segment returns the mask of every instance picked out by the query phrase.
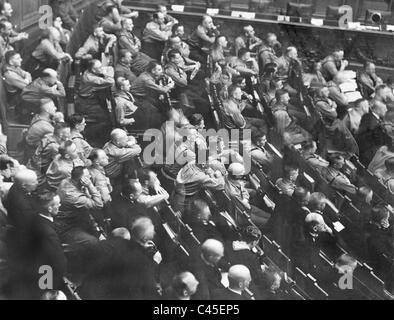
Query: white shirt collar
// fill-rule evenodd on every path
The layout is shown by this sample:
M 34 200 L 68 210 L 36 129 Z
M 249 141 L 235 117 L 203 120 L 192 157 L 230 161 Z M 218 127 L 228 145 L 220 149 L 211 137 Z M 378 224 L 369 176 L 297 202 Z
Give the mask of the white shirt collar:
M 237 291 L 229 287 L 227 289 L 241 296 L 242 294 L 242 292 Z
M 54 222 L 54 221 L 53 217 L 51 217 L 41 214 L 38 215 L 45 219 L 49 220 L 50 222 Z

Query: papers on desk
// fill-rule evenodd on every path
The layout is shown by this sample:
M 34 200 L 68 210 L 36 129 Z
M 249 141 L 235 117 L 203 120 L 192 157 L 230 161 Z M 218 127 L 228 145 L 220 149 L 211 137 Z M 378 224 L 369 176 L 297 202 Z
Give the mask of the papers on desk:
M 206 13 L 207 14 L 213 16 L 218 14 L 219 13 L 219 9 L 215 8 L 207 8 Z
M 387 31 L 394 31 L 394 25 L 387 25 L 386 28 Z
M 364 26 L 364 29 L 367 30 L 376 31 L 380 31 L 380 27 L 376 26 Z
M 339 232 L 338 233 L 345 229 L 345 227 L 340 223 L 342 222 L 337 221 L 335 222 L 333 222 L 333 224 L 335 231 Z
M 348 28 L 351 29 L 355 30 L 356 29 L 360 29 L 361 27 L 361 23 L 359 22 L 348 22 Z
M 180 12 L 184 12 L 184 5 L 172 5 L 171 7 L 172 11 Z
M 356 101 L 363 98 L 362 97 L 362 96 L 360 92 L 359 91 L 355 91 L 353 92 L 349 92 L 345 93 L 345 95 L 349 103 L 355 102 Z
M 253 12 L 236 11 L 235 11 L 232 11 L 231 14 L 232 17 L 237 17 L 247 19 L 255 19 L 255 13 Z
M 348 81 L 339 85 L 340 88 L 343 93 L 350 92 L 352 92 L 357 91 L 358 87 L 356 81 Z
M 317 26 L 323 26 L 324 24 L 324 19 L 321 19 L 311 18 L 311 24 Z
M 290 16 L 288 16 L 278 15 L 277 20 L 278 21 L 285 21 L 289 22 L 290 20 Z

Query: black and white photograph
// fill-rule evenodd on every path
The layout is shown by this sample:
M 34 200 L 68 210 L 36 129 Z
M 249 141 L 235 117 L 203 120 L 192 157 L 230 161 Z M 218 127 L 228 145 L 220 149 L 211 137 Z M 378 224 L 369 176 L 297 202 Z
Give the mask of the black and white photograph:
M 141 301 L 140 307 L 152 319 L 192 319 L 204 316 L 242 317 L 248 311 L 266 307 L 268 301 L 394 301 L 394 0 L 0 0 L 0 300 L 114 300 Z

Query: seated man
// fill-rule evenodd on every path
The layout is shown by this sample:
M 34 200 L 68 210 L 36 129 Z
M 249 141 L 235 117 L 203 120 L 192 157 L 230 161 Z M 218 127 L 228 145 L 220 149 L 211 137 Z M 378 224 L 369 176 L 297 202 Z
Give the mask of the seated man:
M 370 108 L 369 101 L 365 99 L 361 99 L 357 101 L 356 101 L 353 108 L 350 108 L 347 113 L 343 119 L 343 121 L 352 134 L 354 134 L 354 135 L 358 133 L 359 128 L 363 115 L 368 113 Z
M 182 67 L 186 72 L 190 72 L 200 68 L 201 67 L 200 63 L 189 58 L 190 51 L 188 45 L 184 42 L 183 42 L 179 36 L 171 36 L 168 41 L 168 43 L 166 47 L 163 52 L 163 59 L 165 64 L 167 64 L 169 59 L 168 57 L 168 53 L 172 50 L 176 50 L 180 52 L 182 59 L 181 63 L 180 61 Z
M 377 86 L 383 84 L 383 80 L 379 77 L 378 77 L 376 73 L 375 64 L 367 60 L 364 64 L 364 69 L 359 72 L 357 76 L 357 80 L 360 87 L 361 94 L 367 99 L 371 97 L 374 93 Z
M 323 75 L 327 81 L 333 80 L 333 79 L 337 74 L 337 73 L 345 70 L 348 65 L 348 61 L 344 59 L 344 51 L 343 49 L 338 47 L 338 48 L 334 49 L 334 50 L 331 55 L 327 56 L 322 62 L 322 71 Z
M 299 168 L 293 165 L 285 165 L 283 169 L 283 178 L 279 178 L 276 182 L 276 186 L 278 187 L 282 194 L 284 194 L 290 197 L 292 196 L 297 186 L 296 182 L 299 174 Z
M 228 275 L 229 287 L 227 288 L 218 289 L 213 291 L 212 298 L 214 300 L 250 300 L 253 298 L 248 295 L 247 291 L 252 281 L 249 269 L 245 266 L 241 264 L 237 265 L 233 265 L 229 270 Z
M 41 99 L 48 98 L 52 100 L 56 103 L 59 98 L 65 98 L 66 96 L 65 89 L 62 83 L 58 79 L 58 74 L 55 70 L 51 69 L 45 69 L 40 77 L 36 79 L 22 90 L 21 98 L 25 105 L 24 108 L 32 111 L 37 114 L 41 103 Z
M 390 158 L 385 161 L 385 168 L 383 169 L 379 169 L 375 171 L 375 175 L 377 176 L 379 181 L 388 188 L 389 191 L 392 192 L 394 191 L 394 158 Z
M 8 22 L 12 23 L 12 19 L 14 10 L 13 9 L 11 3 L 5 0 L 0 2 L 0 21 Z M 21 40 L 28 39 L 29 37 L 28 33 L 22 32 L 20 33 L 16 32 L 16 30 L 12 28 L 10 36 L 10 43 L 12 44 Z
M 317 149 L 317 145 L 315 141 L 311 141 L 305 143 L 302 150 L 302 156 L 310 166 L 311 166 L 319 172 L 324 168 L 328 166 L 329 164 L 327 160 L 317 154 L 316 153 Z
M 267 139 L 266 135 L 265 133 L 262 133 L 258 134 L 252 135 L 252 143 L 250 151 L 250 156 L 253 161 L 255 161 L 261 165 L 267 170 L 269 170 L 269 169 L 273 163 L 274 158 L 272 153 L 266 149 Z
M 225 180 L 225 191 L 228 196 L 234 201 L 234 208 L 242 211 L 246 211 L 250 216 L 252 221 L 258 226 L 262 228 L 266 225 L 271 216 L 271 214 L 255 206 L 250 204 L 250 195 L 248 191 L 245 186 L 246 183 L 245 178 L 245 168 L 242 164 L 236 163 L 232 163 L 228 169 L 228 175 Z M 241 224 L 247 223 L 244 219 L 238 222 L 243 223 Z
M 179 211 L 186 216 L 190 214 L 193 201 L 198 197 L 200 192 L 203 188 L 207 188 L 211 190 L 223 190 L 224 186 L 224 179 L 221 173 L 217 171 L 215 172 L 210 168 L 202 164 L 197 164 L 193 161 L 184 166 L 179 172 L 176 178 L 175 187 L 175 193 L 172 202 L 174 209 Z
M 183 301 L 192 299 L 197 291 L 199 283 L 195 277 L 191 272 L 183 272 L 178 274 L 172 279 L 170 287 L 165 291 L 164 296 L 169 300 L 181 300 Z
M 22 59 L 20 54 L 15 51 L 8 51 L 5 55 L 4 59 L 4 63 L 1 70 L 4 81 L 5 88 L 7 92 L 7 100 L 10 106 L 15 106 L 17 114 L 21 115 L 22 110 L 20 108 L 21 101 L 20 100 L 20 95 L 23 89 L 32 82 L 31 74 L 21 68 L 22 64 Z
M 306 114 L 300 110 L 296 107 L 290 104 L 290 96 L 286 90 L 279 89 L 276 93 L 276 103 L 272 107 L 272 112 L 275 122 L 275 127 L 278 133 L 283 136 L 283 139 L 286 144 L 295 144 L 307 141 L 310 139 L 310 134 L 299 126 L 294 119 L 301 123 L 305 122 L 306 118 Z
M 126 79 L 130 82 L 130 84 L 134 82 L 137 78 L 135 74 L 131 71 L 131 65 L 133 60 L 132 55 L 132 53 L 126 50 L 120 50 L 119 53 L 119 58 L 118 62 L 115 67 L 115 73 L 114 78 L 117 79 L 120 77 L 122 77 Z
M 192 205 L 192 211 L 189 218 L 183 221 L 187 221 L 193 233 L 198 240 L 202 243 L 208 239 L 217 239 L 215 240 L 223 241 L 221 234 L 219 233 L 213 220 L 212 219 L 212 214 L 208 205 L 205 201 L 200 199 L 195 199 Z
M 262 269 L 261 267 L 262 263 L 260 260 L 261 257 L 253 251 L 258 244 L 261 239 L 262 235 L 261 231 L 257 228 L 253 226 L 247 226 L 241 230 L 242 234 L 242 240 L 237 240 L 232 242 L 228 252 L 227 258 L 229 262 L 233 265 L 242 263 L 244 265 L 250 270 L 252 282 L 256 285 L 262 285 L 263 275 Z
M 382 101 L 372 100 L 370 109 L 368 113 L 362 116 L 357 137 L 357 141 L 359 145 L 360 151 L 360 160 L 363 164 L 368 165 L 372 159 L 379 147 L 386 144 L 387 140 L 387 137 L 382 127 L 383 124 L 382 121 L 387 111 L 387 107 Z
M 257 61 L 253 58 L 251 58 L 250 53 L 246 48 L 243 48 L 238 51 L 238 53 L 237 57 L 232 57 L 229 61 L 229 66 L 233 69 L 240 73 L 242 75 L 246 77 L 255 76 L 259 74 L 259 69 Z
M 79 17 L 79 16 L 76 10 L 73 5 L 71 0 L 51 0 L 50 4 L 53 10 L 54 17 L 58 16 L 62 19 L 64 27 L 69 30 L 72 31 L 75 26 Z
M 115 4 L 109 3 L 105 5 L 104 6 L 105 10 L 105 14 L 101 19 L 98 24 L 98 25 L 103 28 L 104 33 L 112 34 L 116 35 L 122 28 L 121 23 L 121 19 L 119 11 Z
M 252 25 L 247 25 L 243 27 L 243 34 L 239 36 L 235 39 L 235 55 L 238 55 L 239 50 L 242 48 L 246 48 L 248 51 L 256 53 L 259 49 L 259 48 L 263 43 L 263 41 L 255 35 L 255 31 Z
M 132 56 L 131 69 L 137 76 L 144 72 L 150 61 L 152 61 L 152 58 L 148 56 L 144 53 L 140 52 L 141 48 L 141 41 L 137 38 L 133 32 L 134 24 L 132 19 L 123 19 L 122 22 L 122 29 L 118 35 L 118 45 L 120 50 L 125 50 L 131 52 Z
M 93 59 L 89 62 L 88 69 L 84 72 L 82 76 L 78 95 L 76 99 L 76 111 L 84 116 L 86 120 L 86 128 L 85 132 L 87 140 L 89 140 L 93 146 L 98 145 L 102 145 L 106 140 L 110 130 L 110 117 L 108 109 L 108 100 L 110 97 L 110 89 L 114 84 L 114 72 L 112 67 L 103 67 L 101 61 Z
M 31 157 L 39 145 L 41 141 L 45 136 L 54 132 L 54 125 L 53 118 L 56 112 L 56 107 L 52 100 L 48 99 L 42 99 L 40 109 L 40 113 L 35 116 L 32 120 L 29 128 L 26 134 L 25 143 L 24 157 L 26 161 Z
M 60 145 L 70 139 L 70 128 L 68 124 L 64 123 L 60 123 L 55 126 L 53 134 L 49 134 L 42 139 L 39 145 L 27 164 L 27 167 L 35 171 L 38 177 L 40 185 L 44 184 L 46 177 L 46 173 L 51 163 L 59 153 L 59 149 Z
M 339 116 L 341 117 L 343 113 L 345 113 L 349 107 L 349 103 L 348 99 L 340 87 L 341 83 L 342 84 L 349 80 L 348 79 L 347 75 L 343 72 L 339 72 L 334 76 L 333 80 L 328 81 L 327 84 L 330 94 L 329 93 L 329 98 L 335 102 L 337 104 Z
M 190 58 L 201 63 L 204 66 L 207 60 L 207 55 L 210 49 L 215 42 L 217 37 L 220 33 L 217 28 L 214 24 L 211 16 L 207 15 L 203 15 L 201 23 L 197 27 L 192 33 L 187 41 L 190 47 Z
M 84 162 L 79 158 L 76 145 L 72 141 L 68 140 L 60 145 L 59 150 L 58 149 L 59 154 L 52 162 L 49 167 L 46 173 L 46 180 L 48 185 L 50 189 L 56 192 L 61 182 L 67 178 L 71 177 L 71 173 L 74 167 L 79 166 L 83 166 Z
M 277 36 L 273 33 L 268 33 L 266 37 L 266 43 L 262 45 L 260 49 L 259 48 L 258 56 L 259 68 L 262 73 L 266 66 L 267 64 L 273 63 L 277 64 L 278 57 L 276 56 L 275 47 L 281 46 L 277 39 Z
M 60 197 L 54 193 L 50 192 L 47 192 L 39 195 L 37 201 L 38 214 L 34 219 L 32 227 L 27 236 L 29 238 L 34 240 L 29 243 L 25 249 L 26 256 L 25 257 L 35 276 L 37 282 L 40 275 L 38 271 L 41 266 L 46 265 L 51 267 L 53 272 L 53 289 L 62 289 L 64 285 L 63 277 L 66 275 L 67 267 L 67 260 L 64 254 L 60 239 L 55 230 L 54 221 L 59 212 L 59 209 L 61 205 Z
M 113 180 L 114 179 L 122 178 L 129 173 L 133 164 L 133 159 L 141 153 L 141 148 L 137 143 L 135 138 L 127 135 L 126 131 L 119 129 L 114 129 L 111 133 L 111 141 L 105 144 L 103 149 L 109 157 L 109 164 L 105 168 L 106 173 L 109 178 Z
M 163 69 L 161 65 L 155 61 L 151 61 L 148 66 L 145 72 L 139 75 L 132 85 L 130 91 L 136 100 L 136 104 L 140 107 L 139 113 L 141 116 L 135 118 L 137 127 L 143 129 L 154 128 L 159 128 L 163 121 L 163 114 L 168 106 L 167 96 L 174 87 L 175 83 L 168 76 L 164 75 Z
M 75 113 L 68 118 L 68 122 L 70 125 L 71 131 L 71 135 L 70 137 L 74 144 L 76 145 L 79 158 L 84 161 L 88 158 L 93 148 L 91 146 L 86 140 L 83 135 L 86 125 L 86 121 L 84 117 L 80 114 Z
M 289 93 L 291 96 L 295 96 L 299 92 L 300 88 L 298 83 L 294 83 L 293 77 L 298 75 L 292 74 L 295 72 L 302 72 L 302 65 L 298 57 L 298 53 L 297 48 L 292 46 L 287 47 L 282 56 L 277 59 L 276 63 L 278 67 L 277 76 L 283 81 L 284 87 Z
M 321 114 L 323 120 L 327 125 L 327 123 L 331 124 L 337 117 L 338 115 L 336 110 L 337 106 L 335 102 L 329 98 L 330 94 L 328 87 L 322 85 L 320 88 L 316 89 L 315 94 L 315 98 L 314 100 L 317 111 Z
M 91 166 L 88 168 L 93 184 L 101 195 L 104 206 L 108 205 L 112 200 L 111 194 L 113 190 L 111 183 L 105 172 L 105 167 L 109 164 L 109 159 L 104 150 L 100 149 L 93 149 L 89 155 L 89 159 L 91 162 Z
M 11 23 L 7 21 L 0 21 L 0 62 L 2 62 L 6 53 L 9 51 L 13 51 L 15 49 L 11 46 L 10 41 L 10 37 L 12 33 L 13 28 Z
M 172 27 L 179 22 L 178 21 L 178 20 L 170 15 L 168 14 L 166 6 L 162 4 L 158 4 L 157 7 L 157 12 L 158 12 L 162 13 L 164 17 L 164 21 L 165 29 L 172 30 Z
M 87 39 L 81 48 L 76 52 L 75 57 L 76 60 L 83 60 L 88 61 L 94 59 L 101 60 L 103 54 L 109 54 L 112 46 L 113 46 L 117 39 L 115 35 L 106 34 L 101 26 L 95 25 L 93 29 L 93 33 Z
M 56 230 L 63 243 L 79 246 L 91 243 L 92 245 L 98 241 L 91 220 L 91 210 L 100 209 L 104 206 L 100 194 L 94 186 L 90 178 L 90 174 L 86 168 L 81 166 L 73 168 L 70 178 L 63 180 L 60 185 L 58 191 L 61 201 L 60 213 L 56 216 L 55 221 Z
M 205 101 L 198 94 L 198 89 L 200 88 L 191 87 L 188 78 L 188 76 L 184 68 L 184 64 L 182 62 L 182 57 L 179 51 L 175 49 L 168 51 L 168 59 L 169 61 L 165 67 L 164 67 L 166 75 L 167 75 L 174 81 L 175 85 L 174 89 L 171 92 L 171 96 L 175 99 L 181 101 L 181 105 L 185 115 L 193 113 L 194 108 L 192 108 L 191 104 L 198 106 L 199 112 L 204 114 L 208 112 L 208 108 L 203 108 Z
M 34 68 L 32 68 L 32 73 L 33 77 L 39 76 L 41 72 L 47 68 L 50 68 L 56 70 L 58 69 L 61 63 L 71 63 L 73 60 L 69 54 L 64 52 L 60 44 L 61 40 L 61 34 L 57 28 L 53 27 L 48 28 L 43 30 L 41 40 L 37 46 L 32 53 Z
M 28 230 L 38 213 L 36 198 L 32 193 L 37 190 L 38 183 L 37 176 L 34 171 L 25 169 L 18 171 L 15 176 L 15 182 L 8 192 L 6 206 L 8 213 L 8 223 L 16 228 L 16 232 L 20 235 L 23 241 L 24 232 Z
M 198 256 L 197 255 L 191 259 L 189 268 L 186 270 L 190 270 L 195 276 L 199 284 L 195 298 L 201 300 L 209 300 L 213 298 L 214 290 L 223 288 L 221 281 L 222 276 L 218 268 L 219 263 L 224 256 L 224 246 L 220 241 L 212 239 L 208 239 L 201 245 L 201 249 Z
M 390 268 L 388 261 L 384 258 L 383 254 L 392 259 L 394 250 L 394 245 L 392 237 L 392 226 L 390 226 L 390 211 L 382 205 L 375 210 L 372 210 L 372 214 L 370 223 L 367 229 L 369 234 L 367 241 L 367 245 L 369 260 L 371 262 L 371 266 L 379 272 L 384 274 L 389 272 Z
M 153 59 L 159 62 L 161 61 L 161 55 L 164 49 L 165 43 L 168 39 L 171 34 L 171 30 L 167 30 L 164 24 L 164 16 L 162 12 L 157 12 L 153 14 L 152 21 L 148 22 L 145 27 L 143 31 L 143 52 Z
M 247 104 L 245 100 L 242 100 L 242 91 L 240 87 L 232 85 L 228 88 L 229 95 L 229 99 L 223 101 L 222 106 L 222 114 L 224 126 L 228 129 L 251 129 L 254 134 L 260 133 L 266 131 L 266 125 L 264 120 L 256 118 L 246 117 L 242 116 L 242 111 L 245 109 Z
M 328 158 L 329 163 L 328 167 L 322 169 L 321 173 L 323 178 L 334 188 L 351 194 L 355 194 L 357 190 L 357 187 L 351 183 L 348 177 L 344 174 L 341 171 L 345 163 L 345 159 L 340 155 L 333 155 Z
M 133 115 L 138 108 L 135 104 L 135 101 L 133 97 L 130 92 L 131 86 L 129 80 L 123 77 L 117 77 L 116 80 L 116 87 L 117 91 L 114 94 L 116 105 L 115 110 L 115 114 L 116 126 L 123 128 L 127 131 L 132 126 L 135 121 Z

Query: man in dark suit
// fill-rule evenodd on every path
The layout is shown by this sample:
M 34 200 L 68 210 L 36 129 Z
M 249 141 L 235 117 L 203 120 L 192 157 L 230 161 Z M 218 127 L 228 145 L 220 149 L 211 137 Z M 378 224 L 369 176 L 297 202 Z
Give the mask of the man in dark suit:
M 372 267 L 386 275 L 390 267 L 388 260 L 383 256 L 393 259 L 394 247 L 393 233 L 393 229 L 389 222 L 390 213 L 385 206 L 379 206 L 381 207 L 374 208 L 371 213 L 371 219 L 370 224 L 366 227 L 369 234 L 367 241 L 367 246 L 369 258 Z
M 252 251 L 256 246 L 259 242 L 262 236 L 261 231 L 257 228 L 253 226 L 248 226 L 242 230 L 242 237 L 243 241 L 233 241 L 226 252 L 226 256 L 228 260 L 232 265 L 241 264 L 245 266 L 249 269 L 253 283 L 257 285 L 262 285 L 263 273 L 261 267 L 261 262 L 260 260 L 262 252 L 257 254 Z
M 58 214 L 60 205 L 60 197 L 50 191 L 37 196 L 37 204 L 38 214 L 32 218 L 29 229 L 25 231 L 23 236 L 25 240 L 19 248 L 20 250 L 18 255 L 19 259 L 16 261 L 13 272 L 16 277 L 11 286 L 13 286 L 13 293 L 18 298 L 39 299 L 44 292 L 44 288 L 39 287 L 41 276 L 42 278 L 42 266 L 50 266 L 52 273 L 53 290 L 64 290 L 64 283 L 63 278 L 66 274 L 67 262 L 60 240 L 54 228 L 53 222 L 53 218 Z
M 6 207 L 8 211 L 8 219 L 10 224 L 15 227 L 16 231 L 22 231 L 27 228 L 37 214 L 36 202 L 32 193 L 36 190 L 38 185 L 37 176 L 33 170 L 19 170 L 15 176 L 15 183 L 10 189 L 8 194 Z
M 193 273 L 198 281 L 199 285 L 197 292 L 194 298 L 198 300 L 207 300 L 211 299 L 213 290 L 223 288 L 221 281 L 222 277 L 221 273 L 218 267 L 220 262 L 224 256 L 224 249 L 223 245 L 219 240 L 209 239 L 202 244 L 200 249 L 196 255 L 191 259 L 190 264 L 187 269 Z
M 370 112 L 364 115 L 361 120 L 357 137 L 357 142 L 359 147 L 360 153 L 360 160 L 364 165 L 368 165 L 372 159 L 376 152 L 378 148 L 386 143 L 385 135 L 381 125 L 384 116 L 387 111 L 387 107 L 382 101 L 373 100 L 373 103 L 370 109 Z
M 253 298 L 245 292 L 248 288 L 252 280 L 249 269 L 243 265 L 233 265 L 229 270 L 228 275 L 229 287 L 214 290 L 212 294 L 212 300 L 250 300 Z

